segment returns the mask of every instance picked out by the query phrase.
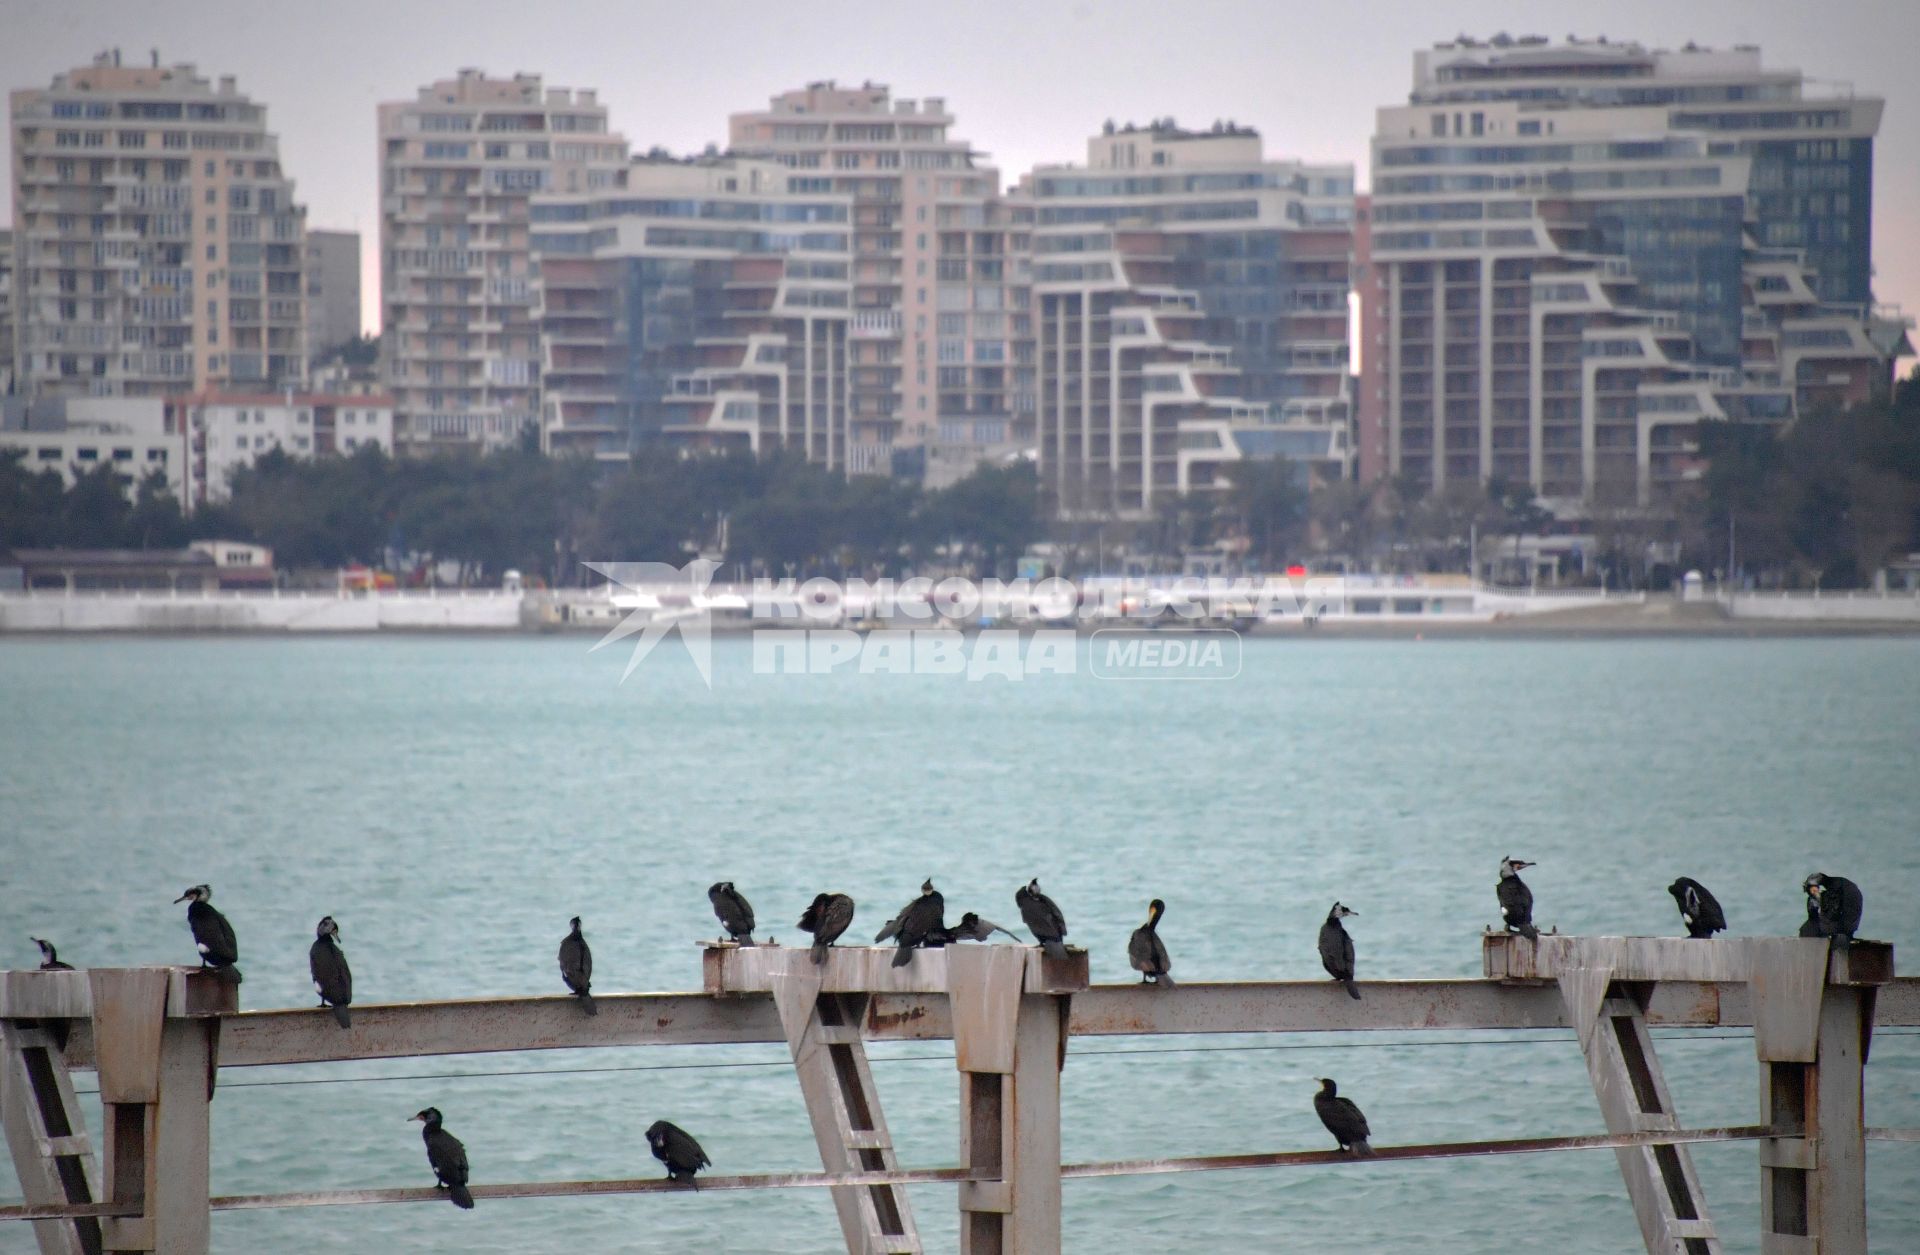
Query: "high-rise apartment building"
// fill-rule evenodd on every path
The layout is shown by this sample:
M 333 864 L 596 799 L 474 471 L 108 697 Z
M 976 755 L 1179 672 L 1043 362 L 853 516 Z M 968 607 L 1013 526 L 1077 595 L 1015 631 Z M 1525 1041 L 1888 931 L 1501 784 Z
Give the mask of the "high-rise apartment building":
M 849 430 L 844 464 L 852 473 L 921 470 L 940 478 L 949 476 L 956 456 L 1016 446 L 1032 412 L 1031 363 L 1021 361 L 1020 346 L 1032 333 L 1023 263 L 1026 228 L 1018 209 L 1000 198 L 999 176 L 966 142 L 950 136 L 954 118 L 940 98 L 893 100 L 886 86 L 868 83 L 854 89 L 820 81 L 773 98 L 767 110 L 733 115 L 729 135 L 733 153 L 771 158 L 791 169 L 795 193 L 844 195 L 853 201 L 853 288 Z
M 1344 475 L 1350 458 L 1349 304 L 1354 189 L 1352 167 L 1269 159 L 1257 131 L 1228 124 L 1191 132 L 1166 119 L 1144 127 L 1109 127 L 1089 140 L 1086 166 L 1042 166 L 1020 188 L 1032 201 L 1033 292 L 1037 308 L 1037 446 L 1043 482 L 1065 515 L 1142 517 L 1180 493 L 1223 489 L 1237 461 L 1278 456 L 1321 465 L 1323 474 Z
M 358 232 L 311 229 L 307 232 L 308 351 L 316 358 L 358 337 L 361 330 L 360 236 Z
M 211 386 L 281 387 L 301 381 L 305 365 L 304 223 L 262 106 L 240 93 L 232 76 L 209 82 L 188 65 L 122 66 L 117 50 L 55 77 L 49 87 L 11 94 L 14 242 L 15 360 L 21 389 L 40 395 L 155 396 Z
M 14 350 L 13 314 L 12 231 L 0 229 L 0 396 L 12 395 L 14 388 L 13 354 Z
M 627 143 L 608 129 L 607 111 L 590 90 L 544 89 L 538 74 L 498 80 L 468 68 L 420 90 L 413 101 L 382 103 L 378 109 L 382 218 L 383 377 L 396 403 L 396 441 L 406 450 L 508 444 L 538 423 L 539 346 L 533 311 L 527 203 L 536 192 L 588 193 L 612 188 L 625 170 Z
M 535 196 L 530 209 L 536 300 L 542 342 L 543 444 L 550 452 L 581 451 L 604 460 L 621 460 L 640 447 L 787 449 L 836 470 L 848 466 L 848 331 L 851 290 L 853 197 L 845 193 L 799 189 L 808 180 L 775 161 L 715 156 L 680 159 L 654 154 L 636 159 L 615 191 Z
M 1809 96 L 1799 72 L 1765 68 L 1757 48 L 1652 50 L 1636 43 L 1501 38 L 1457 41 L 1417 53 L 1410 102 L 1380 109 L 1373 145 L 1370 295 L 1383 305 L 1363 354 L 1379 354 L 1387 471 L 1429 488 L 1496 478 L 1524 484 L 1565 509 L 1595 497 L 1655 503 L 1699 475 L 1697 425 L 1704 421 L 1785 422 L 1809 406 L 1857 401 L 1887 382 L 1892 357 L 1905 350 L 1904 319 L 1871 306 L 1869 253 L 1872 147 L 1884 104 L 1876 98 Z

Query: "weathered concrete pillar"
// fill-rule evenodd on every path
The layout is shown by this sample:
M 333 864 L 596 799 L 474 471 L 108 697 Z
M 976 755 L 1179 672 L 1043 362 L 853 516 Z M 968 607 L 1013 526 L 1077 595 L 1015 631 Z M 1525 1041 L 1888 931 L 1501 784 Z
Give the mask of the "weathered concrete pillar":
M 209 1109 L 216 1066 L 219 1023 L 208 1013 L 235 1008 L 236 989 L 210 973 L 170 968 L 89 970 L 95 1048 L 103 1109 L 105 1201 L 139 1209 L 137 1215 L 102 1220 L 103 1250 L 110 1252 L 154 1252 L 158 1255 L 205 1255 L 210 1243 L 209 1176 Z
M 1867 1250 L 1863 1071 L 1869 1048 L 1876 987 L 1892 979 L 1892 948 L 1868 941 L 1831 949 L 1824 939 L 1782 939 L 1759 942 L 1751 976 L 1762 1119 L 1777 1135 L 1760 1144 L 1762 1255 L 1864 1255 Z
M 962 1255 L 1053 1255 L 1061 1246 L 1060 1080 L 1070 993 L 1087 985 L 1086 955 L 1075 950 L 1064 963 L 1048 960 L 1037 950 L 1020 946 L 949 947 L 948 984 L 961 1089 L 960 1162 L 996 1179 L 963 1183 L 959 1190 Z

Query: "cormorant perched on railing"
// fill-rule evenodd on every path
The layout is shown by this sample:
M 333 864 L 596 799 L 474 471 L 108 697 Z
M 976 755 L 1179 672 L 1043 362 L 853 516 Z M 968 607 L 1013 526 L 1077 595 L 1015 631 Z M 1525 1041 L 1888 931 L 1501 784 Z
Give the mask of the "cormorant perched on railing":
M 1864 901 L 1863 893 L 1855 883 L 1847 878 L 1814 872 L 1802 883 L 1809 900 L 1809 919 L 1800 932 L 1805 936 L 1821 936 L 1840 939 L 1843 945 L 1850 942 L 1857 931 L 1863 913 Z
M 811 948 L 811 959 L 816 964 L 825 964 L 828 949 L 849 927 L 855 915 L 855 902 L 849 895 L 836 893 L 819 893 L 797 923 L 799 929 L 813 934 L 814 938 Z
M 210 904 L 211 891 L 208 885 L 203 884 L 188 888 L 174 903 L 189 902 L 187 916 L 191 931 L 204 968 L 215 969 L 222 979 L 238 984 L 242 977 L 236 966 L 238 954 L 235 933 L 225 916 Z
M 314 988 L 323 1005 L 331 1008 L 336 1021 L 342 1029 L 351 1027 L 349 1007 L 352 999 L 352 977 L 346 957 L 338 945 L 338 927 L 332 916 L 321 918 L 316 929 L 316 938 L 309 950 L 310 971 Z
M 1321 1087 L 1314 1097 L 1315 1109 L 1326 1128 L 1336 1139 L 1341 1150 L 1360 1157 L 1373 1155 L 1369 1142 L 1370 1130 L 1365 1116 L 1351 1099 L 1338 1096 L 1336 1082 L 1330 1078 L 1316 1078 Z
M 1355 947 L 1341 922 L 1343 918 L 1357 916 L 1355 912 L 1336 901 L 1323 923 L 1318 936 L 1318 949 L 1324 967 L 1331 977 L 1343 983 L 1347 993 L 1354 999 L 1359 1000 L 1362 996 L 1355 983 Z
M 711 1166 L 710 1160 L 698 1142 L 689 1134 L 672 1123 L 662 1120 L 649 1125 L 645 1135 L 654 1156 L 668 1167 L 668 1179 L 698 1186 L 694 1176 L 700 1168 Z
M 1725 930 L 1727 925 L 1723 910 L 1714 895 L 1697 881 L 1685 876 L 1675 880 L 1667 889 L 1676 902 L 1691 939 L 1709 939 L 1716 932 Z
M 942 931 L 937 944 L 946 944 L 965 941 L 988 942 L 994 932 L 1004 933 L 1017 942 L 1023 940 L 1013 931 L 982 918 L 973 912 L 965 912 L 957 924 Z M 929 943 L 934 944 L 934 939 L 930 936 Z
M 929 878 L 922 883 L 920 896 L 885 924 L 875 938 L 876 943 L 892 939 L 896 940 L 897 950 L 891 966 L 905 966 L 911 961 L 913 949 L 927 945 L 934 938 L 939 938 L 939 944 L 945 944 L 944 900 Z
M 1157 932 L 1157 925 L 1165 910 L 1165 903 L 1157 897 L 1149 903 L 1147 922 L 1134 930 L 1129 939 L 1128 954 L 1130 965 L 1133 969 L 1142 973 L 1142 982 L 1171 988 L 1174 983 L 1168 973 L 1172 963 L 1166 947 Z
M 561 941 L 558 952 L 558 964 L 563 981 L 578 1000 L 582 1010 L 589 1016 L 597 1015 L 597 1007 L 590 993 L 590 986 L 593 962 L 591 950 L 583 935 L 580 916 L 570 918 L 570 931 Z
M 59 960 L 54 945 L 48 941 L 38 938 L 29 938 L 35 942 L 41 953 L 41 961 L 38 971 L 70 971 L 75 970 L 71 965 Z
M 716 916 L 731 939 L 742 946 L 753 946 L 752 933 L 755 926 L 755 917 L 752 907 L 731 882 L 719 882 L 710 887 L 708 895 Z
M 1015 893 L 1015 901 L 1029 930 L 1050 958 L 1064 960 L 1067 956 L 1067 950 L 1063 940 L 1068 930 L 1062 913 L 1055 902 L 1041 891 L 1036 877 Z
M 468 1160 L 463 1144 L 442 1126 L 442 1115 L 437 1108 L 428 1107 L 410 1119 L 424 1122 L 422 1132 L 430 1165 L 436 1176 L 437 1187 L 446 1189 L 452 1202 L 461 1209 L 473 1209 L 474 1201 L 467 1187 L 469 1172 Z
M 1518 876 L 1518 871 L 1537 864 L 1524 860 L 1505 857 L 1500 862 L 1500 879 L 1498 885 L 1498 898 L 1506 931 L 1537 940 L 1539 933 L 1532 921 L 1533 898 L 1530 890 Z

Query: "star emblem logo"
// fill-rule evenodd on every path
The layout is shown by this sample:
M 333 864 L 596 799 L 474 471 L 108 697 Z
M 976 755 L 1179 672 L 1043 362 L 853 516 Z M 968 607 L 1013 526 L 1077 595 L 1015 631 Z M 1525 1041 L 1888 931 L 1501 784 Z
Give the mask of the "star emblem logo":
M 590 653 L 638 634 L 620 681 L 624 683 L 659 642 L 670 634 L 678 633 L 704 683 L 711 689 L 711 607 L 707 590 L 719 563 L 697 557 L 680 568 L 661 562 L 637 562 L 583 563 L 589 569 L 603 576 L 621 591 L 612 594 L 618 600 L 632 600 L 632 610 L 590 649 Z

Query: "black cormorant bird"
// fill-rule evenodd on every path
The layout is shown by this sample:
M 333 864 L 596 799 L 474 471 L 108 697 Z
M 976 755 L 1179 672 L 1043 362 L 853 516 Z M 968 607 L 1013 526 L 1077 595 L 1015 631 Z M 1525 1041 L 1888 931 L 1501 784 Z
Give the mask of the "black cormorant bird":
M 1727 926 L 1723 911 L 1717 900 L 1705 886 L 1690 878 L 1682 877 L 1675 880 L 1668 888 L 1678 907 L 1691 939 L 1709 939 L 1716 932 L 1725 930 Z
M 1336 1139 L 1341 1150 L 1360 1157 L 1369 1156 L 1373 1153 L 1369 1144 L 1370 1130 L 1365 1116 L 1351 1099 L 1338 1096 L 1336 1082 L 1330 1078 L 1317 1078 L 1321 1087 L 1314 1097 L 1315 1109 L 1326 1128 Z
M 1341 921 L 1345 918 L 1356 916 L 1355 912 L 1337 901 L 1330 910 L 1319 932 L 1318 947 L 1323 965 L 1331 977 L 1343 983 L 1347 993 L 1355 1000 L 1362 997 L 1355 983 L 1355 948 Z
M 558 951 L 558 964 L 563 981 L 577 998 L 582 1009 L 589 1016 L 597 1015 L 597 1007 L 590 993 L 590 986 L 593 962 L 591 950 L 582 932 L 581 918 L 576 916 L 570 919 L 570 932 L 563 938 Z
M 733 882 L 719 882 L 710 887 L 708 895 L 715 914 L 730 938 L 741 946 L 753 946 L 752 933 L 755 926 L 755 917 L 751 905 L 735 888 Z
M 59 960 L 54 945 L 48 941 L 38 938 L 31 938 L 39 948 L 42 956 L 39 971 L 68 971 L 75 970 L 71 965 Z
M 994 932 L 1004 933 L 1017 942 L 1022 940 L 1016 933 L 981 917 L 973 912 L 965 912 L 955 926 L 944 930 L 943 944 L 964 941 L 988 942 Z
M 911 961 L 913 949 L 927 945 L 935 937 L 944 945 L 946 934 L 944 919 L 944 900 L 929 878 L 922 883 L 920 895 L 882 928 L 875 938 L 876 943 L 893 938 L 898 948 L 892 962 L 893 966 L 905 966 Z
M 174 903 L 189 902 L 187 918 L 203 967 L 216 969 L 222 977 L 237 983 L 241 977 L 236 967 L 238 954 L 235 933 L 225 916 L 210 904 L 211 891 L 208 885 L 202 884 L 187 889 Z
M 1819 912 L 1820 906 L 1817 896 L 1810 894 L 1806 894 L 1806 917 L 1798 931 L 1798 936 L 1805 938 L 1816 938 L 1824 936 Z
M 1518 870 L 1537 865 L 1529 861 L 1507 857 L 1501 859 L 1498 898 L 1506 931 L 1537 940 L 1539 933 L 1532 921 L 1533 898 L 1530 890 L 1518 876 Z
M 689 1134 L 672 1123 L 662 1120 L 649 1125 L 645 1135 L 654 1156 L 667 1166 L 669 1179 L 697 1185 L 694 1179 L 699 1168 L 711 1166 L 709 1159 L 699 1143 Z
M 1041 891 L 1036 877 L 1015 893 L 1015 901 L 1029 930 L 1050 958 L 1064 960 L 1067 956 L 1067 950 L 1063 940 L 1068 931 L 1063 914 L 1053 900 Z
M 855 915 L 855 904 L 849 895 L 835 893 L 819 893 L 799 920 L 797 928 L 815 935 L 810 951 L 814 964 L 825 964 L 828 949 L 849 927 Z
M 436 1176 L 437 1187 L 446 1189 L 452 1202 L 461 1209 L 473 1209 L 474 1201 L 467 1187 L 469 1172 L 467 1156 L 463 1144 L 442 1126 L 442 1116 L 438 1108 L 428 1107 L 411 1118 L 423 1122 L 422 1134 L 430 1165 Z
M 349 1007 L 352 999 L 352 977 L 346 957 L 338 945 L 338 926 L 331 916 L 319 920 L 316 930 L 316 939 L 310 948 L 310 971 L 314 988 L 323 1005 L 331 1008 L 336 1021 L 342 1029 L 351 1027 Z
M 1803 883 L 1803 888 L 1809 899 L 1809 919 L 1801 934 L 1840 938 L 1843 944 L 1852 940 L 1859 926 L 1863 912 L 1864 900 L 1862 892 L 1854 882 L 1846 878 L 1814 872 Z
M 1174 983 L 1168 973 L 1172 963 L 1166 947 L 1157 932 L 1157 925 L 1165 910 L 1165 903 L 1157 898 L 1150 901 L 1147 921 L 1132 932 L 1128 946 L 1129 966 L 1143 974 L 1141 982 L 1171 987 Z

